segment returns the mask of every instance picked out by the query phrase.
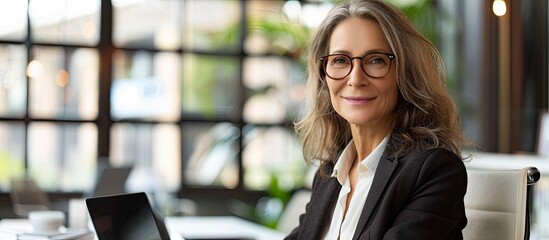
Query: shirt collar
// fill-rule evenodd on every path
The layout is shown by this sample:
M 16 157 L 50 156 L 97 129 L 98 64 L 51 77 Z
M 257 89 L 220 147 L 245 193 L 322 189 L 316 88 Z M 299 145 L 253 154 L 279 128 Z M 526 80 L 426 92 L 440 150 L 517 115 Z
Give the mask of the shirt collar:
M 338 182 L 343 185 L 348 175 L 350 169 L 353 162 L 356 157 L 356 150 L 355 145 L 353 140 L 351 140 L 344 149 L 342 153 L 335 164 L 334 169 L 331 176 L 337 178 Z M 365 159 L 361 160 L 360 164 L 365 166 L 370 172 L 374 172 L 377 168 L 380 159 L 387 145 L 388 140 L 390 135 L 387 135 L 381 142 Z

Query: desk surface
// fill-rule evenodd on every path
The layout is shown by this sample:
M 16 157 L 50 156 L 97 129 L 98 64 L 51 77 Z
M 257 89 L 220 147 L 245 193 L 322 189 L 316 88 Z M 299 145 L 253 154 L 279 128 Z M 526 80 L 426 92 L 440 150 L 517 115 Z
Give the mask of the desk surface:
M 466 166 L 493 168 L 514 168 L 516 169 L 531 166 L 537 167 L 542 174 L 542 176 L 549 176 L 549 156 L 545 156 L 525 154 L 503 154 L 499 153 L 477 152 L 472 152 L 472 157 L 470 161 L 465 163 Z
M 165 222 L 170 234 L 172 240 L 177 240 L 185 238 L 209 238 L 213 239 L 222 237 L 225 238 L 264 240 L 279 240 L 284 238 L 285 234 L 266 227 L 234 216 L 196 217 L 187 216 L 185 217 L 166 217 Z M 30 231 L 32 227 L 27 219 L 2 219 L 0 222 L 0 228 L 16 229 L 26 231 Z M 0 232 L 0 239 L 4 240 L 15 239 L 15 236 Z
M 230 238 L 239 238 L 261 240 L 279 240 L 284 238 L 286 234 L 266 227 L 234 216 L 204 217 L 166 217 L 166 225 L 168 229 L 179 233 L 185 238 L 198 238 L 202 237 L 217 238 L 221 237 Z

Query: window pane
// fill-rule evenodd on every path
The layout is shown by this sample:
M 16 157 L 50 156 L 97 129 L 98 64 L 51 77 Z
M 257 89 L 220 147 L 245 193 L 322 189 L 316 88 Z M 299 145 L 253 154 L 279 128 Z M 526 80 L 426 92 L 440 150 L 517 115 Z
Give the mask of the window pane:
M 29 108 L 31 117 L 48 118 L 83 119 L 93 119 L 97 116 L 98 106 L 98 82 L 99 64 L 97 51 L 93 49 L 80 48 L 74 49 L 65 49 L 57 47 L 36 47 L 33 51 L 34 58 L 29 64 L 27 68 L 27 73 L 30 79 L 30 101 Z
M 43 188 L 47 190 L 62 191 L 85 191 L 90 189 L 93 185 L 93 179 L 95 179 L 97 156 L 97 127 L 93 124 L 89 123 L 77 124 L 57 124 L 41 122 L 36 122 L 29 125 L 28 148 L 29 165 L 28 170 L 31 177 Z
M 294 61 L 289 59 L 277 57 L 251 57 L 244 60 L 244 84 L 245 88 L 248 92 L 248 98 L 244 104 L 243 115 L 245 121 L 251 123 L 280 123 L 286 121 L 294 120 L 299 117 L 301 105 L 304 103 L 306 76 L 305 67 Z
M 237 187 L 238 183 L 238 164 L 237 157 L 239 149 L 239 142 L 240 130 L 234 125 L 230 123 L 219 123 L 215 124 L 203 123 L 185 123 L 182 128 L 184 140 L 183 150 L 184 158 L 184 179 L 186 184 L 197 186 L 207 186 L 222 187 L 231 189 Z
M 24 116 L 26 108 L 26 89 L 27 83 L 25 74 L 26 58 L 26 54 L 25 47 L 21 45 L 0 45 L 0 116 L 20 117 Z
M 47 1 L 30 1 L 29 10 L 29 15 L 31 23 L 31 29 L 33 40 L 38 42 L 61 43 L 79 44 L 88 45 L 94 45 L 98 43 L 100 23 L 99 18 L 100 0 L 88 0 L 84 1 L 78 0 L 49 0 Z
M 222 50 L 236 52 L 240 52 L 241 32 L 241 5 L 240 1 L 232 0 L 210 0 L 206 1 L 186 1 L 185 6 L 184 31 L 185 48 L 191 49 L 210 50 Z
M 251 1 L 246 1 L 247 4 L 248 28 L 245 45 L 246 51 L 250 53 L 264 53 L 287 54 L 299 54 L 309 37 L 309 29 L 300 23 L 298 19 L 291 19 L 291 15 L 284 11 L 286 1 L 278 0 L 274 1 L 256 0 Z M 300 6 L 293 11 L 297 18 L 300 16 L 302 11 L 300 3 L 296 1 L 290 1 Z
M 183 85 L 182 87 L 183 97 L 182 101 L 184 113 L 197 114 L 207 118 L 212 118 L 216 116 L 226 116 L 230 115 L 239 118 L 240 114 L 238 106 L 240 93 L 240 79 L 239 74 L 240 64 L 237 58 L 227 57 L 218 57 L 191 55 L 185 55 L 183 61 L 184 66 L 183 69 Z
M 180 137 L 178 125 L 166 124 L 139 124 L 119 123 L 113 125 L 111 132 L 110 161 L 113 166 L 120 166 L 130 164 L 134 166 L 127 184 L 129 191 L 142 191 L 158 193 L 162 191 L 174 192 L 179 188 L 181 179 L 180 154 Z
M 173 53 L 153 53 L 141 51 L 135 52 L 130 52 L 116 51 L 113 56 L 114 60 L 113 81 L 111 89 L 111 114 L 114 119 L 135 118 L 161 120 L 169 121 L 178 119 L 180 115 L 180 73 L 181 59 L 179 54 Z
M 253 190 L 267 190 L 274 179 L 278 182 L 278 187 L 285 190 L 290 190 L 302 187 L 306 179 L 308 168 L 303 158 L 300 146 L 296 137 L 291 130 L 279 127 L 257 127 L 249 125 L 244 129 L 244 141 L 245 145 L 242 154 L 244 174 L 244 185 L 246 189 Z
M 12 40 L 21 41 L 26 36 L 27 22 L 27 11 L 28 1 L 0 0 L 0 39 L 5 40 Z
M 124 47 L 169 49 L 177 49 L 181 47 L 181 29 L 182 1 L 178 0 L 165 0 L 161 1 L 141 0 L 113 0 L 113 40 L 116 46 Z
M 0 125 L 0 191 L 7 191 L 10 185 L 10 181 L 12 178 L 16 178 L 24 176 L 24 128 L 22 123 L 1 122 Z

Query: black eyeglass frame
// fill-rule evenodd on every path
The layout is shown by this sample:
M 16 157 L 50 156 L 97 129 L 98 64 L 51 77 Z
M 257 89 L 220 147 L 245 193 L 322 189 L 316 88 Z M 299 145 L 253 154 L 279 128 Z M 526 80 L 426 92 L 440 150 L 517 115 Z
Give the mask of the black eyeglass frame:
M 319 57 L 319 59 L 318 59 L 321 63 L 324 74 L 332 79 L 336 80 L 340 80 L 346 78 L 352 71 L 354 67 L 354 59 L 360 59 L 361 64 L 360 65 L 361 68 L 364 73 L 368 76 L 372 78 L 382 78 L 386 76 L 389 72 L 391 68 L 392 62 L 396 57 L 394 54 L 383 52 L 371 52 L 366 54 L 361 57 L 352 57 L 345 54 L 340 53 L 336 54 L 331 54 Z M 363 62 L 365 57 L 372 54 L 379 54 L 386 55 L 389 59 L 389 67 L 386 73 L 382 76 L 377 77 L 373 76 L 372 76 L 366 72 L 362 63 Z M 344 76 L 339 78 L 335 78 L 331 76 L 327 73 L 326 67 L 327 63 L 324 62 L 331 56 L 345 56 L 349 58 L 351 63 L 351 67 L 348 73 Z

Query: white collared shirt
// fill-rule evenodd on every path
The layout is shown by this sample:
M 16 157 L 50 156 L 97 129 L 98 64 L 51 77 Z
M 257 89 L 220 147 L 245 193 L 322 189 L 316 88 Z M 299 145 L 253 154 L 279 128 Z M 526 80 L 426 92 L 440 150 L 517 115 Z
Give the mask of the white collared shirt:
M 342 185 L 337 202 L 334 209 L 330 226 L 324 236 L 324 240 L 347 239 L 352 239 L 356 228 L 369 191 L 372 183 L 373 177 L 380 159 L 386 147 L 389 136 L 386 136 L 382 141 L 368 156 L 359 163 L 359 174 L 356 186 L 347 211 L 345 217 L 344 214 L 347 202 L 347 197 L 351 189 L 350 185 L 349 172 L 355 158 L 357 152 L 353 141 L 351 140 L 343 151 L 335 165 L 332 176 L 337 178 L 338 182 Z

